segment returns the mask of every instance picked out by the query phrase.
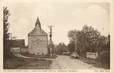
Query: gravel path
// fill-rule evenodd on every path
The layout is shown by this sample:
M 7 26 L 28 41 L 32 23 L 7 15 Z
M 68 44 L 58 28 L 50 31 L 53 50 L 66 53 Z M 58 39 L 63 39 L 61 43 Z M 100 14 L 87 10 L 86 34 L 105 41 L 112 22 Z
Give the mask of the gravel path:
M 100 69 L 101 71 L 101 68 L 97 68 L 89 64 L 83 62 L 77 59 L 73 59 L 68 56 L 63 56 L 62 55 L 58 56 L 55 60 L 54 59 L 52 65 L 51 66 L 52 70 L 53 68 L 56 69 L 91 69 L 96 70 Z

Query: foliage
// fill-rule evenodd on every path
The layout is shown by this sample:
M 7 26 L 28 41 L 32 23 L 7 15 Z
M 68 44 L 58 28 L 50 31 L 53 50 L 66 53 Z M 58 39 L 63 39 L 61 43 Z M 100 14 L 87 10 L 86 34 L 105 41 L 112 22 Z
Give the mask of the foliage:
M 100 64 L 101 64 L 102 67 L 106 68 L 110 68 L 110 51 L 104 50 L 100 52 L 99 57 L 97 57 L 96 61 Z
M 106 41 L 105 42 L 106 38 L 108 41 L 107 42 L 111 42 L 109 40 L 111 39 L 108 40 L 107 37 L 103 36 L 100 35 L 100 31 L 99 33 L 97 30 L 90 26 L 84 25 L 82 29 L 83 30 L 78 31 L 80 30 L 72 30 L 68 32 L 68 36 L 70 39 L 70 44 L 69 42 L 70 46 L 72 44 L 73 46 L 73 41 L 74 42 L 77 48 L 73 47 L 74 46 L 68 48 L 71 50 L 72 50 L 72 48 L 76 49 L 77 51 L 80 55 L 84 55 L 84 57 L 87 51 L 91 52 L 95 52 L 99 51 L 105 47 L 106 48 L 110 48 L 110 44 L 106 44 Z
M 67 47 L 68 47 L 69 52 L 73 52 L 75 50 L 75 46 L 74 42 L 70 42 Z
M 86 52 L 98 52 L 98 58 L 96 60 L 101 63 L 107 65 L 105 66 L 109 68 L 110 62 L 110 35 L 106 36 L 101 35 L 100 32 L 97 32 L 99 31 L 90 26 L 84 25 L 82 29 L 83 30 L 78 31 L 80 30 L 72 30 L 68 32 L 68 36 L 70 40 L 70 43 L 68 44 L 68 48 L 71 53 L 75 51 L 75 49 L 77 53 L 81 56 L 86 57 Z M 76 49 L 75 47 L 76 45 Z
M 67 47 L 64 43 L 60 43 L 54 48 L 56 49 L 56 53 L 61 55 L 63 52 L 67 51 Z
M 6 61 L 6 59 L 10 57 L 11 53 L 10 54 L 10 49 L 9 36 L 9 25 L 8 18 L 10 14 L 9 13 L 9 9 L 8 11 L 7 7 L 3 7 L 3 46 L 4 50 L 3 48 L 4 54 L 4 61 Z

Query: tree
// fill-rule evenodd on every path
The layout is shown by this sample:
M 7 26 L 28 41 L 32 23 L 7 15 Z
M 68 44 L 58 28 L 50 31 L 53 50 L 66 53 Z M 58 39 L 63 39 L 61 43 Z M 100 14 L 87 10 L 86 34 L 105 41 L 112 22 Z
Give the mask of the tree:
M 78 42 L 74 44 L 76 45 L 77 44 L 77 50 L 76 48 L 77 53 L 81 54 L 79 55 L 87 56 L 85 55 L 87 51 L 96 52 L 97 50 L 97 45 L 96 44 L 98 43 L 98 39 L 100 35 L 100 33 L 92 27 L 90 26 L 84 25 L 83 29 L 81 31 L 77 30 L 72 30 L 68 32 L 68 36 L 70 39 L 70 41 L 75 42 L 75 40 Z M 76 35 L 75 37 L 73 36 Z
M 98 49 L 98 58 L 96 60 L 102 64 L 105 68 L 110 68 L 110 35 L 106 36 L 108 37 L 104 36 L 100 36 L 98 42 L 99 42 Z
M 84 47 L 89 49 L 89 51 L 96 52 L 97 51 L 99 36 L 100 38 L 100 33 L 92 27 L 90 26 L 85 25 L 82 30 L 82 32 L 85 34 L 83 35 L 87 45 L 84 45 L 86 46 Z
M 8 18 L 10 14 L 9 13 L 9 9 L 8 11 L 7 7 L 3 7 L 3 46 L 4 50 L 3 48 L 4 56 L 4 60 L 5 62 L 8 57 L 9 59 L 10 53 L 10 48 L 9 45 L 10 47 L 9 38 L 9 34 L 8 30 L 9 26 Z
M 63 43 L 59 43 L 56 47 L 56 53 L 59 54 L 63 54 L 63 52 L 67 51 L 67 46 Z
M 68 47 L 69 52 L 71 53 L 75 51 L 75 45 L 73 41 L 69 43 L 67 47 Z
M 74 46 L 77 44 L 77 50 L 76 48 L 77 53 L 81 56 L 86 57 L 86 52 L 98 52 L 98 58 L 97 56 L 96 61 L 99 61 L 97 62 L 102 64 L 102 66 L 108 67 L 106 68 L 110 68 L 110 35 L 106 36 L 100 34 L 100 32 L 97 32 L 99 31 L 95 29 L 91 26 L 84 25 L 82 29 L 83 30 L 78 31 L 80 30 L 72 30 L 68 32 L 68 36 L 70 39 L 70 43 L 67 45 L 71 48 L 72 48 L 74 49 L 70 49 L 72 53 L 74 50 L 75 52 L 75 47 L 72 46 L 74 45 Z M 75 43 L 73 42 L 77 41 L 77 43 Z M 76 35 L 75 37 L 73 36 Z

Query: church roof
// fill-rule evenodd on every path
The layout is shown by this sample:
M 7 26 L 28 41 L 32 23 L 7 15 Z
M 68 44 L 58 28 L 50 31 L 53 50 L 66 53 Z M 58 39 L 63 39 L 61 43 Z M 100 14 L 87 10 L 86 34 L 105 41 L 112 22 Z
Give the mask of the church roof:
M 41 27 L 41 25 L 38 17 L 35 24 L 35 28 L 28 34 L 29 36 L 32 35 L 47 35 L 47 34 Z

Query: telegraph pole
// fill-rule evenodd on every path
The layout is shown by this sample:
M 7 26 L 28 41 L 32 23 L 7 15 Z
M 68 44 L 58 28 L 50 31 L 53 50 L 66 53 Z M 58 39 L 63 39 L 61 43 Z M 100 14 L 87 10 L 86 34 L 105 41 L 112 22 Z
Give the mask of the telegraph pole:
M 49 48 L 49 54 L 52 55 L 53 55 L 54 50 L 53 46 L 52 35 L 52 27 L 54 26 L 50 25 L 49 28 L 50 30 L 49 35 L 50 39 Z
M 50 25 L 49 27 L 50 31 L 49 38 L 50 36 L 50 41 L 52 41 L 52 27 L 54 26 Z

